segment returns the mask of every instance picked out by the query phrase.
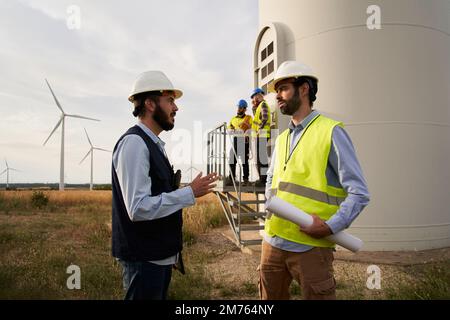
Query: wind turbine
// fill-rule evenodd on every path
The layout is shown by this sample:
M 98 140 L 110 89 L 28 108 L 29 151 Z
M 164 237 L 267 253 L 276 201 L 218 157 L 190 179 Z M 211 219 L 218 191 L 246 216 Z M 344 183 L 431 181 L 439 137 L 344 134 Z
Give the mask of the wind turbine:
M 190 180 L 192 183 L 193 179 L 193 170 L 195 170 L 199 173 L 202 171 L 200 170 L 195 167 L 192 167 L 192 166 L 185 171 L 188 172 L 190 171 L 191 172 L 190 176 L 191 178 Z
M 91 165 L 90 184 L 90 189 L 92 192 L 93 188 L 93 158 L 94 150 L 98 150 L 108 152 L 112 152 L 112 151 L 100 148 L 93 146 L 92 142 L 91 141 L 85 128 L 84 128 L 86 135 L 86 136 L 91 147 L 87 154 L 85 156 L 80 162 L 79 164 L 81 164 L 89 155 L 90 153 L 91 157 Z
M 9 172 L 11 171 L 15 171 L 19 172 L 19 170 L 9 167 L 9 166 L 6 159 L 5 160 L 6 168 L 2 173 L 1 171 L 0 176 L 4 174 L 5 173 L 7 174 L 7 178 L 6 189 L 10 188 L 9 187 Z
M 51 87 L 46 78 L 45 80 L 54 99 L 57 106 L 60 110 L 62 114 L 61 115 L 60 119 L 56 125 L 53 130 L 45 141 L 43 145 L 45 145 L 50 138 L 60 125 L 62 126 L 61 135 L 61 142 L 60 171 L 60 175 L 59 190 L 62 191 L 64 190 L 64 145 L 65 123 L 65 118 L 70 117 L 91 120 L 96 121 L 100 121 L 100 120 L 72 114 L 66 114 L 62 108 Z
M 190 165 L 191 165 L 186 171 L 186 173 L 190 171 L 191 172 L 190 177 L 191 178 L 190 181 L 194 180 L 193 179 L 193 170 L 195 170 L 200 173 L 202 171 L 197 168 L 193 166 L 193 154 L 191 150 L 191 158 Z

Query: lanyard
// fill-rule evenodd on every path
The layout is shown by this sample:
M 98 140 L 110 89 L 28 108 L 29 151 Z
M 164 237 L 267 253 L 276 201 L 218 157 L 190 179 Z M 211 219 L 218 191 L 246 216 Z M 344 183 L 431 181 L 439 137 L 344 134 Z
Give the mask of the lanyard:
M 288 163 L 291 158 L 291 154 L 292 155 L 299 144 L 300 140 L 302 139 L 306 132 L 306 131 L 311 125 L 320 115 L 319 113 L 317 116 L 313 118 L 303 130 L 302 134 L 301 132 L 301 136 L 298 140 L 291 153 L 290 150 L 290 144 L 291 138 L 290 140 L 291 132 L 290 130 L 286 138 L 286 143 L 285 158 L 283 171 L 285 171 Z

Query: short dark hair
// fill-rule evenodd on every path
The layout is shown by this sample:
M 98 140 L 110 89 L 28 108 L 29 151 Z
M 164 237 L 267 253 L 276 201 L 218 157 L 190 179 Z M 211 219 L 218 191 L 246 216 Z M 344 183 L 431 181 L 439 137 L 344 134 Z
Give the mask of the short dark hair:
M 152 92 L 147 92 L 136 94 L 133 98 L 134 109 L 132 113 L 134 115 L 133 116 L 141 118 L 145 115 L 145 101 L 148 99 L 152 100 L 155 104 L 159 104 L 159 97 L 163 94 L 159 91 L 150 91 Z
M 313 106 L 313 102 L 316 100 L 316 96 L 318 89 L 318 84 L 317 80 L 311 77 L 304 76 L 299 78 L 295 80 L 294 85 L 297 87 L 299 87 L 305 83 L 309 84 L 309 93 L 308 91 L 309 97 L 310 105 Z

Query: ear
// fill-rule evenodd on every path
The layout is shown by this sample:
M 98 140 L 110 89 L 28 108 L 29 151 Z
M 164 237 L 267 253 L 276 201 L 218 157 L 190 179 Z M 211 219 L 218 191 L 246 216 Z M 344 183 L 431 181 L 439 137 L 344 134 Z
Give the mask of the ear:
M 154 101 L 148 98 L 144 101 L 145 108 L 151 113 L 153 113 L 156 107 L 156 105 Z
M 308 95 L 310 88 L 309 84 L 306 82 L 305 82 L 301 85 L 300 90 L 301 96 L 308 96 Z

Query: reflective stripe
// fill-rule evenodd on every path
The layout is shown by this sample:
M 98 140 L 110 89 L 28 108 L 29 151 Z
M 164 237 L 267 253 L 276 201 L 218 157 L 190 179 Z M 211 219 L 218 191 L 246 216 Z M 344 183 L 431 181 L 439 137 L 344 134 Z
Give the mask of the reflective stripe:
M 345 197 L 339 197 L 331 196 L 324 192 L 316 190 L 303 186 L 297 185 L 292 183 L 284 182 L 280 182 L 278 188 L 281 191 L 287 192 L 308 198 L 314 200 L 330 204 L 331 205 L 335 205 L 339 206 L 345 199 Z M 276 191 L 277 189 L 270 189 Z

